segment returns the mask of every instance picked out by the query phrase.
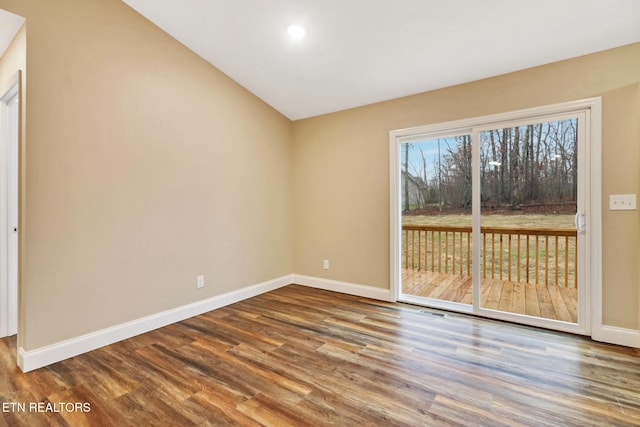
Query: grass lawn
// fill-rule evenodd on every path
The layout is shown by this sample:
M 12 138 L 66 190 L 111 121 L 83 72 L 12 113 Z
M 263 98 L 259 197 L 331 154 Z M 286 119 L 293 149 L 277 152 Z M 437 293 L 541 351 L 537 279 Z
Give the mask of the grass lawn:
M 569 228 L 574 229 L 574 215 L 559 214 L 555 215 L 533 214 L 489 214 L 481 216 L 481 224 L 484 226 L 507 226 L 529 228 Z M 459 214 L 448 214 L 446 215 L 436 215 L 426 216 L 422 215 L 412 216 L 402 215 L 402 224 L 424 224 L 441 225 L 464 226 L 471 226 L 472 222 L 471 215 Z

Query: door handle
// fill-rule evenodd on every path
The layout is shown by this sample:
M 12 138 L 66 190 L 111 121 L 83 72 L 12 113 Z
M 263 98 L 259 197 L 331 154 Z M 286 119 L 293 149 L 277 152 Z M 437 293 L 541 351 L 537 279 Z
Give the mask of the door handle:
M 575 223 L 575 226 L 578 234 L 585 234 L 586 230 L 586 226 L 585 215 L 584 213 L 579 211 L 580 212 L 577 212 L 574 219 Z

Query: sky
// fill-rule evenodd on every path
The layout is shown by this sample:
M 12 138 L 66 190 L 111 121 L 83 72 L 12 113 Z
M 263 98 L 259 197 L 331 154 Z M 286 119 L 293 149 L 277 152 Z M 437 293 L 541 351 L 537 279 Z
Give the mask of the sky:
M 454 137 L 449 137 L 445 138 L 441 138 L 427 139 L 411 142 L 409 153 L 409 173 L 415 176 L 417 175 L 422 176 L 423 172 L 423 164 L 421 150 L 424 155 L 427 162 L 427 175 L 429 179 L 434 178 L 437 170 L 438 150 L 438 142 L 440 145 L 440 155 L 443 156 L 448 153 L 448 147 L 454 148 L 459 144 Z M 401 162 L 404 162 L 404 148 L 401 151 Z

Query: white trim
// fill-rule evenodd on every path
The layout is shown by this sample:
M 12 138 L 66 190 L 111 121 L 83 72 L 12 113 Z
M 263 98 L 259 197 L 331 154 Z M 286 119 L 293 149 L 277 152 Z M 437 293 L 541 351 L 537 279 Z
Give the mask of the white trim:
M 398 301 L 404 303 L 423 306 L 425 305 L 432 306 L 437 305 L 439 309 L 440 309 L 463 314 L 474 315 L 472 304 L 467 304 L 422 297 L 418 297 L 408 294 L 400 294 Z
M 10 179 L 10 172 L 17 172 L 17 151 L 20 135 L 20 71 L 11 80 L 7 89 L 0 97 L 0 238 L 0 338 L 17 334 L 18 304 L 17 260 L 17 239 L 10 230 L 15 224 L 10 224 L 13 211 L 17 207 L 17 182 L 14 175 Z M 9 184 L 15 184 L 16 188 L 11 188 Z M 17 101 L 17 105 L 13 105 L 13 101 Z
M 396 143 L 396 137 L 391 131 L 389 139 L 390 143 L 389 148 L 390 163 L 389 167 L 390 173 L 390 235 L 390 279 L 392 302 L 398 301 L 400 297 L 401 269 L 401 259 L 395 255 L 401 252 L 401 232 L 397 233 L 401 228 L 400 194 L 401 190 L 400 186 L 399 157 L 400 144 Z
M 292 283 L 314 288 L 336 292 L 352 295 L 384 301 L 393 302 L 394 300 L 393 295 L 390 289 L 386 289 L 363 285 L 320 278 L 309 276 L 294 274 Z
M 584 244 L 586 258 L 579 263 L 579 267 L 587 273 L 580 274 L 582 278 L 578 324 L 531 319 L 527 316 L 517 316 L 480 308 L 478 262 L 474 263 L 474 289 L 473 310 L 475 314 L 509 321 L 530 323 L 535 326 L 540 326 L 583 334 L 589 334 L 602 325 L 602 271 L 601 192 L 601 97 L 592 98 L 448 122 L 390 131 L 389 135 L 390 149 L 390 199 L 391 285 L 392 293 L 397 299 L 401 294 L 400 262 L 401 234 L 400 190 L 399 153 L 401 144 L 424 138 L 438 137 L 447 134 L 471 134 L 474 140 L 478 140 L 478 132 L 484 128 L 540 119 L 547 119 L 551 116 L 571 114 L 585 114 L 587 118 L 586 123 L 586 151 L 582 156 L 589 169 L 588 182 L 581 182 L 581 187 L 587 190 L 583 202 L 586 213 L 588 234 Z M 474 235 L 478 236 L 479 222 L 478 214 L 480 189 L 478 183 L 479 171 L 476 171 L 473 182 L 473 225 Z M 473 144 L 473 164 L 479 164 L 479 144 Z M 474 238 L 474 260 L 480 260 L 478 239 Z M 439 304 L 430 305 L 438 308 Z
M 464 119 L 409 128 L 399 129 L 390 131 L 390 141 L 393 143 L 401 143 L 425 136 L 436 137 L 453 133 L 457 135 L 464 133 L 471 133 L 472 128 L 479 128 L 497 123 L 525 120 L 530 120 L 547 117 L 551 115 L 575 112 L 581 110 L 594 108 L 601 105 L 601 97 L 595 97 L 586 99 L 543 106 L 495 114 Z
M 602 106 L 601 97 L 593 98 L 590 109 L 590 128 L 586 129 L 589 133 L 590 143 L 587 160 L 590 169 L 588 178 L 590 191 L 586 196 L 586 202 L 590 215 L 587 219 L 588 238 L 586 242 L 586 253 L 590 258 L 583 263 L 583 267 L 588 265 L 586 276 L 589 281 L 590 290 L 588 305 L 590 309 L 591 337 L 598 341 L 599 331 L 609 327 L 603 326 L 602 253 L 602 166 L 601 162 L 602 156 Z
M 17 350 L 17 365 L 20 367 L 24 366 L 24 362 L 25 352 L 23 348 L 21 347 L 20 346 Z
M 28 372 L 96 349 L 126 339 L 217 309 L 282 287 L 292 283 L 293 275 L 289 275 L 203 300 L 101 330 L 32 350 L 26 351 L 22 348 L 18 348 L 18 364 L 23 372 Z
M 603 325 L 593 329 L 592 334 L 592 339 L 596 341 L 630 347 L 640 348 L 640 331 L 629 329 Z
M 292 274 L 193 303 L 128 322 L 33 350 L 27 351 L 20 347 L 17 352 L 17 363 L 23 372 L 27 372 L 136 336 L 201 314 L 292 284 L 298 284 L 304 286 L 384 301 L 394 302 L 392 290 L 302 275 Z M 640 331 L 608 326 L 597 326 L 591 331 L 594 340 L 608 343 L 640 348 Z
M 7 232 L 7 191 L 6 174 L 2 173 L 6 168 L 6 156 L 1 147 L 7 147 L 10 138 L 9 121 L 9 109 L 8 104 L 11 89 L 5 95 L 0 98 L 0 337 L 5 337 L 10 335 L 9 330 L 10 319 L 9 314 L 9 284 L 7 270 L 8 257 L 2 255 L 7 254 L 8 233 Z
M 472 128 L 470 133 L 472 144 L 472 161 L 471 165 L 472 185 L 472 256 L 471 260 L 472 268 L 472 312 L 482 315 L 481 298 L 481 276 L 480 272 L 481 248 L 481 228 L 482 224 L 481 199 L 481 180 L 480 137 L 480 131 L 476 128 Z M 473 261 L 478 259 L 478 263 Z
M 390 284 L 393 301 L 398 301 L 401 295 L 401 256 L 397 255 L 401 253 L 401 243 L 402 233 L 401 228 L 402 214 L 400 209 L 401 201 L 401 180 L 399 164 L 400 162 L 399 152 L 401 144 L 400 138 L 405 134 L 406 130 L 389 131 L 389 159 L 390 181 L 390 226 L 389 230 L 390 236 Z

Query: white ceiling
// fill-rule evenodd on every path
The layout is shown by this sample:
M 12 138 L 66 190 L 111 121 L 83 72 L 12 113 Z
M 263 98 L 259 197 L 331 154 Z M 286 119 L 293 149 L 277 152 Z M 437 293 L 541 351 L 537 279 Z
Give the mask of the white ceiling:
M 24 22 L 24 18 L 4 10 L 0 8 L 0 57 L 4 54 L 9 45 Z
M 640 41 L 640 0 L 197 0 L 122 0 L 290 119 L 299 119 L 471 81 Z M 0 55 L 23 23 L 23 18 L 0 10 Z M 289 39 L 286 30 L 292 22 L 306 26 L 307 36 L 297 43 Z
M 640 41 L 640 0 L 240 0 L 123 0 L 188 47 L 289 118 L 298 119 L 467 82 Z M 292 22 L 306 26 L 307 36 L 300 43 L 289 40 L 286 29 Z

